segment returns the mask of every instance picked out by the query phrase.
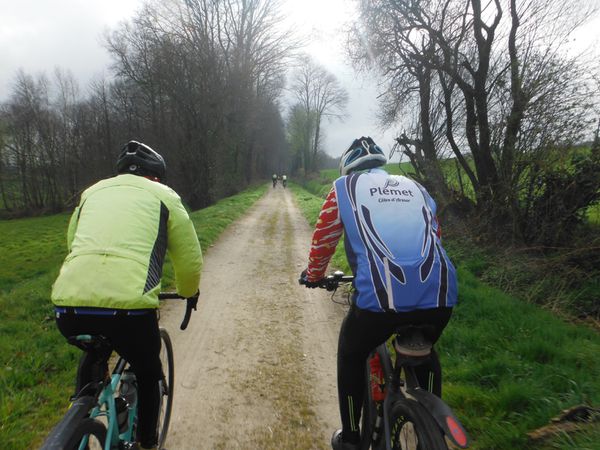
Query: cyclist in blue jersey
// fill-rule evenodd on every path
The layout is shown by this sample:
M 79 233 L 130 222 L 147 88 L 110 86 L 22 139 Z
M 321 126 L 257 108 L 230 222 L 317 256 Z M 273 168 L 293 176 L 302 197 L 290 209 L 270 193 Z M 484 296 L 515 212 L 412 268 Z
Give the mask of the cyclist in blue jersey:
M 380 147 L 369 137 L 360 137 L 343 153 L 340 163 L 340 177 L 334 183 L 322 207 L 312 239 L 308 267 L 301 275 L 308 288 L 318 287 L 342 234 L 348 261 L 355 278 L 352 305 L 341 326 L 338 348 L 338 390 L 342 429 L 333 433 L 332 446 L 335 450 L 353 450 L 359 448 L 360 436 L 359 424 L 364 393 L 364 369 L 369 353 L 389 338 L 400 325 L 430 325 L 428 338 L 435 344 L 448 322 L 457 299 L 457 281 L 455 268 L 442 247 L 440 227 L 436 215 L 436 204 L 423 186 L 407 177 L 389 174 L 380 167 L 386 164 L 387 160 Z M 431 364 L 419 367 L 417 375 L 421 386 L 441 397 L 441 369 L 437 355 L 434 350 Z

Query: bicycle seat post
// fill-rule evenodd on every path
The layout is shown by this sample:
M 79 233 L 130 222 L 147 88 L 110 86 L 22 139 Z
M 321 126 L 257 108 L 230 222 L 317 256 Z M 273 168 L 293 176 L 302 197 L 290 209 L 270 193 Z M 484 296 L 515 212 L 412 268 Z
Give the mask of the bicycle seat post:
M 400 376 L 401 369 L 404 368 L 406 385 L 410 388 L 419 387 L 413 368 L 421 365 L 429 361 L 432 349 L 432 344 L 430 340 L 425 334 L 425 327 L 417 326 L 405 326 L 399 328 L 393 341 L 393 345 L 396 353 L 396 360 L 393 381 L 391 387 L 396 389 L 400 387 L 402 382 Z
M 390 385 L 389 391 L 392 393 L 397 393 L 402 386 L 404 386 L 404 381 L 401 376 L 401 373 L 403 366 L 397 358 L 394 365 L 391 377 L 389 381 L 389 387 Z

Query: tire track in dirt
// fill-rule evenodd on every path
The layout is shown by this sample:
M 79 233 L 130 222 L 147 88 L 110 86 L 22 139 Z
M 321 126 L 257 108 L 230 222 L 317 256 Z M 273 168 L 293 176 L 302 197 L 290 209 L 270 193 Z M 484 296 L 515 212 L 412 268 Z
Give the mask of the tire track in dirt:
M 345 308 L 331 302 L 326 292 L 306 289 L 297 284 L 298 275 L 306 264 L 312 231 L 300 213 L 289 190 L 272 189 L 250 209 L 246 215 L 229 227 L 214 246 L 205 250 L 205 263 L 202 276 L 200 301 L 186 332 L 178 331 L 185 305 L 170 301 L 162 310 L 161 324 L 170 331 L 175 351 L 175 398 L 170 430 L 166 445 L 167 449 L 327 449 L 332 431 L 339 425 L 336 383 L 337 334 Z

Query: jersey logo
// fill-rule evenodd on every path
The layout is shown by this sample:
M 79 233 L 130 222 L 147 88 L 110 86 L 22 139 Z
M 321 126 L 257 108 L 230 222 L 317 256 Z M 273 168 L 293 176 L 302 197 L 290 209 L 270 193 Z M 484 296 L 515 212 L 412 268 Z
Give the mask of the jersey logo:
M 399 186 L 400 182 L 396 179 L 389 177 L 391 178 L 386 179 L 386 181 L 383 189 L 386 189 L 391 186 L 392 187 L 394 187 Z

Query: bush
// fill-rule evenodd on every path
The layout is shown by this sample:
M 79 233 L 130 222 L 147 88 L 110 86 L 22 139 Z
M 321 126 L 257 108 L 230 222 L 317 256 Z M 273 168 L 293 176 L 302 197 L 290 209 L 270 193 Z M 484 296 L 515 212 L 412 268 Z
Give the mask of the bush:
M 547 246 L 566 245 L 575 241 L 586 222 L 589 207 L 600 200 L 600 155 L 596 150 L 587 155 L 578 152 L 571 155 L 567 164 L 539 171 L 533 182 L 536 186 L 535 193 L 530 202 L 525 202 L 521 209 L 522 213 L 520 220 L 524 242 L 541 244 Z

